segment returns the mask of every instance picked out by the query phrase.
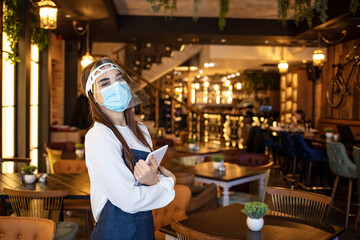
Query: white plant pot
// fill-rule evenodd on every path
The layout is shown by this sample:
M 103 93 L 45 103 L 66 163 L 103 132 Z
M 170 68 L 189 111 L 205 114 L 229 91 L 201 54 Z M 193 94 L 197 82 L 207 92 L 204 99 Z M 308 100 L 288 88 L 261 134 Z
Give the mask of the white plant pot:
M 196 147 L 196 143 L 189 143 L 188 146 L 190 150 L 192 150 Z
M 24 177 L 24 182 L 28 184 L 31 184 L 35 182 L 36 180 L 36 175 L 29 175 L 25 174 Z
M 222 165 L 222 162 L 217 162 L 213 161 L 213 165 L 215 169 L 219 169 Z
M 258 219 L 254 219 L 249 217 L 247 217 L 247 224 L 248 228 L 252 231 L 260 231 L 262 229 L 264 222 L 263 218 Z
M 326 139 L 327 138 L 332 138 L 333 137 L 333 133 L 331 132 L 325 132 Z
M 82 149 L 76 149 L 75 152 L 76 156 L 82 158 L 84 157 L 84 150 Z

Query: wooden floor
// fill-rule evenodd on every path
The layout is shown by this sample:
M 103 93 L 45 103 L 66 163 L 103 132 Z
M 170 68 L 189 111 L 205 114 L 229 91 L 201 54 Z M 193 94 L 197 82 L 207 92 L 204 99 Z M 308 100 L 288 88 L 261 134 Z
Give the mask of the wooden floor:
M 341 182 L 336 194 L 335 201 L 335 208 L 332 209 L 329 216 L 324 219 L 326 223 L 332 224 L 340 226 L 344 226 L 345 220 L 345 213 L 340 211 L 340 209 L 345 210 L 346 206 L 347 190 L 347 181 Z M 357 198 L 356 183 L 353 190 L 352 199 L 352 204 L 350 212 L 349 225 L 348 229 L 338 238 L 341 240 L 353 240 L 360 239 L 360 223 L 358 228 L 354 230 L 355 215 L 357 211 Z M 65 221 L 71 221 L 75 222 L 79 224 L 79 231 L 76 238 L 78 240 L 85 240 L 85 216 L 83 212 L 77 211 L 73 211 L 71 216 L 65 216 Z M 283 180 L 281 172 L 279 168 L 272 168 L 268 185 L 270 186 L 287 187 L 291 187 L 290 181 L 285 181 Z M 330 196 L 331 191 L 327 190 L 328 191 L 316 191 L 317 193 L 324 194 Z M 271 201 L 269 197 L 266 197 L 266 202 Z M 295 184 L 295 188 L 298 188 Z

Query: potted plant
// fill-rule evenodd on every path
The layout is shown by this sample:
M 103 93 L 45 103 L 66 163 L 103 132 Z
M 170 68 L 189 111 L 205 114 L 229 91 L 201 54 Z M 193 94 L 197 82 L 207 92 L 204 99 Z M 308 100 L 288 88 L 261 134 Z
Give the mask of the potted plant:
M 80 143 L 76 143 L 75 146 L 75 153 L 77 157 L 82 158 L 84 157 L 84 144 Z
M 190 150 L 194 149 L 196 146 L 196 141 L 197 143 L 196 139 L 188 139 L 188 145 Z
M 245 206 L 243 210 L 242 208 L 242 212 L 246 214 L 248 216 L 247 219 L 247 225 L 251 231 L 260 231 L 263 226 L 264 222 L 263 217 L 267 212 L 268 210 L 268 206 L 266 203 L 260 202 L 247 202 L 249 203 L 245 203 Z
M 30 165 L 28 166 L 24 166 L 22 169 L 22 170 L 24 173 L 24 182 L 30 184 L 34 183 L 36 180 L 36 176 L 34 175 L 34 171 L 38 168 L 35 166 Z
M 213 155 L 211 158 L 212 162 L 213 160 L 213 165 L 215 169 L 219 169 L 224 163 L 224 156 L 220 155 Z
M 333 136 L 333 128 L 329 127 L 328 127 L 324 129 L 326 138 L 332 138 Z

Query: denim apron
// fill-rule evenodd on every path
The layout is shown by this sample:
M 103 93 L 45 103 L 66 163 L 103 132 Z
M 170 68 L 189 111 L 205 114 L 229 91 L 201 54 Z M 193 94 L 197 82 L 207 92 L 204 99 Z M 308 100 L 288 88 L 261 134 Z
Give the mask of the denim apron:
M 96 225 L 91 235 L 90 240 L 154 240 L 154 226 L 152 212 L 151 210 L 137 213 L 133 214 L 127 213 L 123 211 L 119 208 L 115 206 L 108 200 L 101 212 L 100 216 Z M 131 149 L 134 156 L 136 162 L 140 159 L 145 160 L 149 152 Z

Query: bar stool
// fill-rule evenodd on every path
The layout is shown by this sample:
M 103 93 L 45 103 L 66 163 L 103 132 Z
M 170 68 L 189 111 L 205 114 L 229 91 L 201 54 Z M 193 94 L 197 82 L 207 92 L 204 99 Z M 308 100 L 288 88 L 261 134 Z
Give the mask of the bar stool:
M 306 162 L 309 162 L 309 166 L 307 180 L 307 185 L 306 183 L 307 188 L 310 188 L 310 184 L 312 169 L 312 163 L 315 162 L 323 163 L 327 164 L 328 163 L 328 159 L 320 149 L 313 149 L 308 146 L 305 141 L 302 135 L 300 134 L 294 134 L 293 138 L 294 142 L 295 151 L 296 153 L 297 159 L 302 159 L 304 161 L 304 167 Z M 321 181 L 322 179 L 322 172 L 321 174 Z M 305 171 L 305 167 L 303 168 Z
M 326 144 L 328 159 L 329 157 L 329 164 L 332 172 L 336 175 L 336 179 L 335 179 L 331 196 L 331 202 L 327 212 L 327 216 L 330 212 L 330 209 L 333 203 L 334 197 L 336 190 L 340 177 L 346 178 L 349 180 L 348 191 L 348 196 L 346 213 L 346 217 L 345 228 L 347 228 L 349 215 L 353 180 L 358 180 L 358 174 L 356 170 L 356 166 L 349 158 L 346 151 L 345 147 L 342 143 L 334 142 L 330 142 Z

